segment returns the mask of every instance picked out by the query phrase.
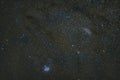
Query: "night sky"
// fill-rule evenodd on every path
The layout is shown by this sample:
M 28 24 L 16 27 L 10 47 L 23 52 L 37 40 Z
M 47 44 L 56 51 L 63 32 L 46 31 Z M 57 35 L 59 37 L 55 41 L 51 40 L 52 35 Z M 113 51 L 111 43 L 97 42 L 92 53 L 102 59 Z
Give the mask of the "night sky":
M 0 80 L 120 80 L 120 22 L 120 0 L 0 0 Z

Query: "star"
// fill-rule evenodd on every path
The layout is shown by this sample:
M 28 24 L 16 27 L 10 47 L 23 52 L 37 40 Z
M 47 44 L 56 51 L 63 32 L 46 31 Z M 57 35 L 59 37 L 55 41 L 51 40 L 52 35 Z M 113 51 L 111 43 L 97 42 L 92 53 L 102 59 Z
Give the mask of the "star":
M 80 51 L 77 51 L 77 54 L 80 54 Z

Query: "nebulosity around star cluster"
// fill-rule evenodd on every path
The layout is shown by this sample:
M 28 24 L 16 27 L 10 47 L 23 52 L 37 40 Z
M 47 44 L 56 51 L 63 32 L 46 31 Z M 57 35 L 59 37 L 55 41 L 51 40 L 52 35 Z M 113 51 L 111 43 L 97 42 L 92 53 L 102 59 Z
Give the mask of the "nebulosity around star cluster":
M 45 72 L 49 72 L 51 70 L 49 66 L 45 65 L 44 64 L 43 71 Z
M 2 0 L 0 3 L 0 65 L 0 80 L 119 80 L 119 60 L 120 54 L 119 56 L 120 50 L 120 27 L 119 12 L 120 14 L 119 5 L 119 0 L 110 0 L 112 1 L 106 0 L 68 0 L 70 1 L 64 0 L 29 0 L 29 2 L 24 0 L 18 0 L 12 1 Z

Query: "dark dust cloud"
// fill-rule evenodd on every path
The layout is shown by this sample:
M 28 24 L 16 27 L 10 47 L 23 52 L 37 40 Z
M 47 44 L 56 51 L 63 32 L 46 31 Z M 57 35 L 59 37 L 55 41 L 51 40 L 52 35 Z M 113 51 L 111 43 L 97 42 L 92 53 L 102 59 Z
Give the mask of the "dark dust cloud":
M 120 12 L 120 0 L 0 0 L 0 80 L 119 80 L 120 70 Z

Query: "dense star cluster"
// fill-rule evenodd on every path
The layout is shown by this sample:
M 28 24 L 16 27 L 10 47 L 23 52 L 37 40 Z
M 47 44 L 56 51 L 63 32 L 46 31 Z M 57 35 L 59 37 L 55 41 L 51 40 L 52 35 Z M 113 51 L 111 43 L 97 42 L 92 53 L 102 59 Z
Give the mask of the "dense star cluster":
M 0 80 L 119 80 L 120 70 L 119 68 L 120 64 L 120 5 L 120 0 L 1 0 L 0 3 Z

